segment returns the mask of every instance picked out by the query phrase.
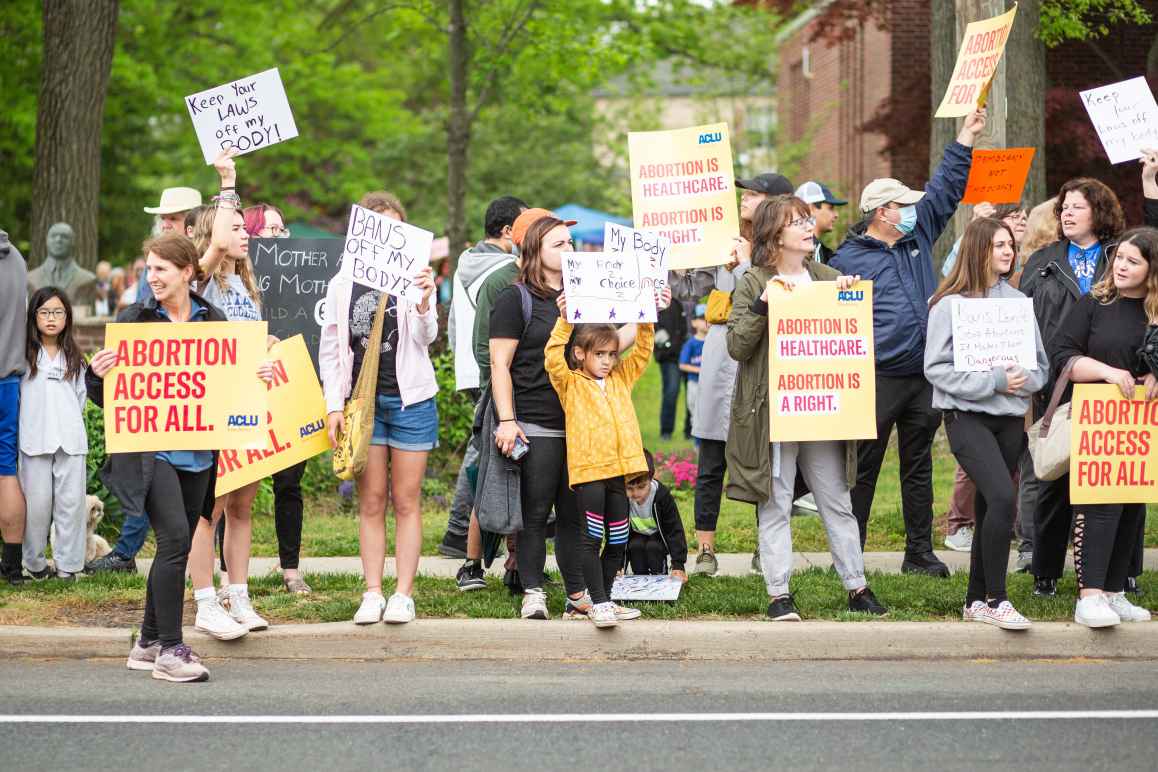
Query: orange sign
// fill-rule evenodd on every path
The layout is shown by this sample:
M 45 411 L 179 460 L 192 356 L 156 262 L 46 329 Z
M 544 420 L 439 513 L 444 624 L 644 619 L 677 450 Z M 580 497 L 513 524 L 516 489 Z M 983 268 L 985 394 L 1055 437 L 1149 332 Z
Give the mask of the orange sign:
M 1033 147 L 988 150 L 974 150 L 971 169 L 962 203 L 971 204 L 986 202 L 993 204 L 1019 203 L 1035 153 Z

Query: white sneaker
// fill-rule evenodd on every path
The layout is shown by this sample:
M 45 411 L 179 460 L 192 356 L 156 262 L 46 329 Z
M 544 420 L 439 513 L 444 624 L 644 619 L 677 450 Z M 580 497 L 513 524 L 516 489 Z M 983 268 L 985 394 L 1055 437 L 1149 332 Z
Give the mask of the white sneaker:
M 982 601 L 974 601 L 973 603 L 963 608 L 963 620 L 969 622 L 983 621 L 979 617 L 982 613 L 982 607 L 987 605 Z
M 1121 618 L 1111 606 L 1105 594 L 1099 594 L 1079 599 L 1076 604 L 1074 618 L 1076 623 L 1092 628 L 1097 628 L 1115 626 L 1122 622 Z
M 946 548 L 958 552 L 970 552 L 972 547 L 973 535 L 973 528 L 966 526 L 958 529 L 954 534 L 946 536 L 943 543 Z
M 642 612 L 636 608 L 627 607 L 617 604 L 613 604 L 616 618 L 620 621 L 628 621 L 640 618 L 642 616 Z
M 1031 622 L 1017 611 L 1008 600 L 1001 602 L 995 609 L 984 602 L 975 613 L 974 621 L 990 624 L 1006 630 L 1024 630 L 1031 627 Z
M 615 605 L 610 602 L 593 604 L 592 610 L 589 617 L 597 628 L 603 628 L 616 627 L 619 622 L 615 612 Z
M 1151 620 L 1151 613 L 1146 609 L 1133 604 L 1125 597 L 1124 593 L 1114 593 L 1106 596 L 1109 607 L 1119 616 L 1122 622 L 1145 622 Z
M 392 624 L 404 624 L 413 621 L 415 617 L 415 606 L 412 598 L 395 592 L 388 601 L 382 618 L 384 622 Z
M 215 598 L 214 599 L 197 603 L 197 611 L 195 625 L 195 629 L 219 640 L 233 640 L 245 636 L 249 631 L 247 627 L 234 620 Z
M 267 621 L 256 613 L 247 594 L 230 593 L 230 601 L 228 613 L 232 619 L 244 626 L 250 631 L 264 630 L 270 626 Z
M 526 619 L 545 620 L 549 619 L 549 613 L 547 605 L 547 596 L 545 591 L 540 588 L 527 588 L 523 597 L 521 609 L 521 618 Z
M 381 621 L 386 605 L 385 598 L 378 592 L 367 592 L 363 594 L 361 604 L 353 618 L 354 623 L 360 625 L 374 624 Z

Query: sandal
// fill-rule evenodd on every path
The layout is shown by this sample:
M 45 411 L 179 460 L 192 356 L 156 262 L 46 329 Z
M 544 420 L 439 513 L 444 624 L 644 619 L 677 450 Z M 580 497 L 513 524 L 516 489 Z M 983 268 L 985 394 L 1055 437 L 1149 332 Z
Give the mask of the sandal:
M 311 587 L 300 577 L 290 579 L 283 577 L 283 585 L 288 593 L 300 595 L 307 595 L 311 593 Z

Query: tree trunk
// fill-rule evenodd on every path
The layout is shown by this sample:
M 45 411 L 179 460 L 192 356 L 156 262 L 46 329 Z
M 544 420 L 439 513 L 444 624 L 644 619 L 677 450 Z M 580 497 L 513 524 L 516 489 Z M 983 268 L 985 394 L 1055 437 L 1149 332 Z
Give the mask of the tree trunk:
M 44 51 L 38 102 L 35 167 L 33 185 L 30 265 L 38 265 L 44 258 L 47 229 L 55 222 L 69 222 L 75 233 L 75 255 L 79 264 L 91 268 L 100 260 L 97 238 L 101 164 L 101 131 L 104 105 L 115 44 L 118 13 L 118 0 L 43 0 Z
M 464 0 L 450 0 L 449 50 L 450 106 L 447 130 L 448 152 L 448 212 L 447 233 L 452 270 L 467 238 L 465 206 L 466 202 L 466 181 L 469 159 L 468 155 L 471 131 L 471 121 L 467 103 L 467 93 L 469 58 L 467 26 L 464 9 Z
M 1007 147 L 1033 147 L 1038 148 L 1021 198 L 1028 209 L 1050 197 L 1046 181 L 1047 159 L 1045 155 L 1045 112 L 1043 101 L 1048 85 L 1045 47 L 1036 34 L 1040 24 L 1040 0 L 1020 0 L 1017 18 L 1008 39 L 1004 59 L 1008 62 L 1016 62 L 1016 77 L 1006 79 L 1007 106 L 1006 131 Z
M 930 53 L 931 97 L 930 113 L 934 114 L 942 99 L 953 72 L 957 48 L 956 15 L 955 0 L 931 0 Z M 929 151 L 930 177 L 941 161 L 945 146 L 955 138 L 958 130 L 956 120 L 933 117 L 931 124 Z M 942 239 L 935 245 L 934 264 L 939 266 L 949 251 L 955 237 Z M 953 224 L 949 225 L 945 233 L 954 233 Z

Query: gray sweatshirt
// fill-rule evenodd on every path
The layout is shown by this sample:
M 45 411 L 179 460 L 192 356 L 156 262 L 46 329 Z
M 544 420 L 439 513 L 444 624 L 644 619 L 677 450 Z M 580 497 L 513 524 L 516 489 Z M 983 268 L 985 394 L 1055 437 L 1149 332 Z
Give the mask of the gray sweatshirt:
M 27 319 L 26 314 L 28 292 L 26 263 L 21 254 L 10 242 L 7 233 L 0 229 L 0 380 L 23 374 L 27 370 L 25 344 Z
M 953 325 L 952 316 L 953 304 L 962 299 L 962 295 L 950 295 L 941 299 L 929 312 L 924 359 L 924 374 L 933 387 L 932 406 L 937 409 L 956 410 L 1002 416 L 1022 416 L 1028 410 L 1031 396 L 1043 387 L 1049 375 L 1049 362 L 1035 321 L 1035 333 L 1037 370 L 1026 370 L 1028 379 L 1016 396 L 1003 392 L 1007 385 L 1006 372 L 1004 366 L 995 366 L 991 371 L 969 372 L 956 372 L 954 366 Z M 987 291 L 987 298 L 1025 298 L 1023 294 L 1003 280 Z

